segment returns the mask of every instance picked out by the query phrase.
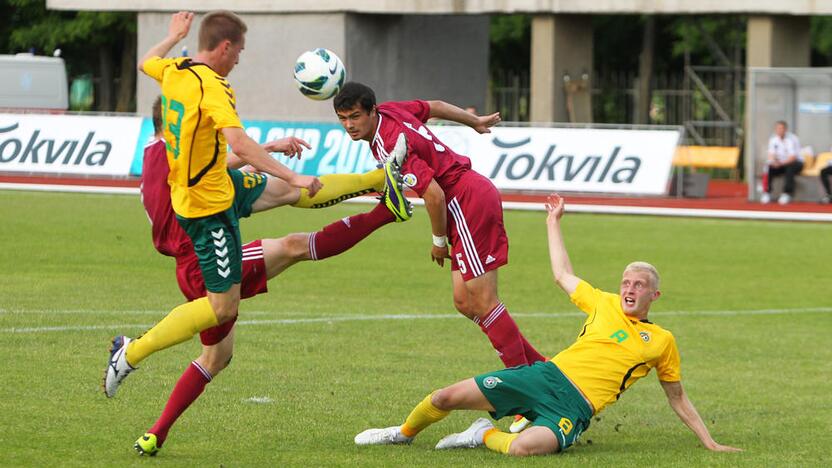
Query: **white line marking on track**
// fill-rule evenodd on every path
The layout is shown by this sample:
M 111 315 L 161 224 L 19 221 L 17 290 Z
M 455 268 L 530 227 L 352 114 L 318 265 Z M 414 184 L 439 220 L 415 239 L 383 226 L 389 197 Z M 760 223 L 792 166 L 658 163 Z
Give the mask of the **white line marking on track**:
M 238 320 L 238 324 L 246 326 L 277 325 L 286 325 L 312 323 L 327 323 L 369 321 L 421 320 L 444 319 L 462 319 L 462 315 L 456 314 L 387 314 L 385 315 L 351 315 L 278 319 L 246 320 Z M 780 315 L 823 313 L 832 313 L 832 307 L 810 307 L 808 308 L 797 308 L 742 310 L 682 311 L 664 311 L 654 312 L 650 317 L 685 316 L 725 316 Z M 148 329 L 154 324 L 99 324 L 97 325 L 80 325 L 25 327 L 13 327 L 0 329 L 0 333 L 29 333 L 131 329 Z M 513 317 L 528 318 L 572 318 L 586 316 L 580 312 L 552 312 L 550 313 L 512 313 Z

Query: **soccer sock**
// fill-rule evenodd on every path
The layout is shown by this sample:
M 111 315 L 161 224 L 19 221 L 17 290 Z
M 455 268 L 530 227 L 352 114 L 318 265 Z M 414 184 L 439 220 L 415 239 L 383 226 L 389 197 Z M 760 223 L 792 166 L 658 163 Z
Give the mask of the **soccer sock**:
M 345 218 L 329 225 L 309 236 L 309 250 L 312 260 L 320 260 L 337 255 L 347 250 L 368 236 L 377 229 L 396 220 L 393 215 L 384 204 L 379 203 L 374 209 L 369 212 Z
M 164 318 L 140 337 L 130 342 L 126 351 L 126 358 L 129 365 L 134 366 L 151 354 L 187 340 L 199 332 L 211 327 L 218 325 L 217 317 L 206 296 L 175 308 Z
M 323 188 L 310 198 L 307 189 L 301 189 L 299 200 L 291 206 L 301 208 L 323 208 L 339 203 L 344 200 L 369 193 L 381 191 L 384 186 L 384 169 L 376 169 L 362 174 L 328 174 L 319 177 Z
M 505 454 L 509 454 L 510 445 L 520 434 L 515 434 L 503 432 L 496 428 L 493 428 L 486 431 L 483 439 L 487 448 L 494 451 Z
M 160 447 L 164 442 L 171 427 L 182 413 L 200 396 L 206 386 L 212 379 L 211 374 L 194 360 L 188 367 L 177 382 L 170 396 L 160 417 L 154 425 L 148 432 L 156 435 L 158 444 Z
M 446 417 L 451 412 L 442 410 L 433 405 L 431 401 L 433 393 L 431 393 L 422 400 L 411 412 L 408 416 L 405 422 L 401 427 L 401 433 L 407 437 L 413 437 L 430 425 Z
M 520 337 L 522 341 L 524 349 L 524 354 L 529 365 L 539 361 L 545 361 L 548 359 L 536 350 L 527 340 L 521 333 Z
M 503 303 L 498 303 L 485 317 L 481 318 L 477 317 L 474 320 L 488 337 L 506 367 L 511 367 L 529 364 L 525 354 L 525 347 L 523 343 L 522 336 L 516 324 L 507 311 Z

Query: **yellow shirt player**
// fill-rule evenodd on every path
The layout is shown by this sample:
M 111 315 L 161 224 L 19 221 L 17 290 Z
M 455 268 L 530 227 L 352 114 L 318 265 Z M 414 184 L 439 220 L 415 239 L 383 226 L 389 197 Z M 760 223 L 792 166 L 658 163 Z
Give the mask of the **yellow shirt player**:
M 226 156 L 228 143 L 221 129 L 228 128 L 243 128 L 237 113 L 235 94 L 229 82 L 204 63 L 199 63 L 188 57 L 172 58 L 151 57 L 143 63 L 143 71 L 158 82 L 161 88 L 163 118 L 166 123 L 163 132 L 166 143 L 168 162 L 171 170 L 168 179 L 174 211 L 181 217 L 192 218 L 204 217 L 224 211 L 230 207 L 234 198 L 234 189 L 227 171 Z
M 171 17 L 167 36 L 148 50 L 139 62 L 139 69 L 152 77 L 160 84 L 164 98 L 163 122 L 169 163 L 172 204 L 178 220 L 192 241 L 207 290 L 207 296 L 178 306 L 139 338 L 115 337 L 102 383 L 107 397 L 114 396 L 121 382 L 150 354 L 190 339 L 196 333 L 229 321 L 236 317 L 240 298 L 241 263 L 242 257 L 238 217 L 233 201 L 235 191 L 226 167 L 226 149 L 229 145 L 237 156 L 260 171 L 281 179 L 292 187 L 307 189 L 309 197 L 314 197 L 322 186 L 316 177 L 296 174 L 270 156 L 263 147 L 246 135 L 237 116 L 235 94 L 225 78 L 237 63 L 245 44 L 246 24 L 229 10 L 206 13 L 199 25 L 199 52 L 193 58 L 161 59 L 188 33 L 195 14 L 188 12 L 178 12 Z
M 687 397 L 681 385 L 679 354 L 672 333 L 646 320 L 650 305 L 660 297 L 658 271 L 646 262 L 633 262 L 624 269 L 619 294 L 604 293 L 574 275 L 561 235 L 559 223 L 564 211 L 564 203 L 560 196 L 552 193 L 546 205 L 550 256 L 555 281 L 588 316 L 575 343 L 551 360 L 482 374 L 436 391 L 425 397 L 399 426 L 366 430 L 355 436 L 355 443 L 359 445 L 409 444 L 419 432 L 458 409 L 489 411 L 495 419 L 513 415 L 524 415 L 532 424 L 517 434 L 499 431 L 488 419 L 480 418 L 463 432 L 447 436 L 438 442 L 436 449 L 486 447 L 497 452 L 518 456 L 552 454 L 569 448 L 588 427 L 592 416 L 617 400 L 621 393 L 655 367 L 671 406 L 679 417 L 696 435 L 706 448 L 715 451 L 737 451 L 741 449 L 719 444 L 712 438 L 697 411 Z
M 554 357 L 552 361 L 581 392 L 592 406 L 595 414 L 617 400 L 621 393 L 639 379 L 647 375 L 652 368 L 656 368 L 661 382 L 679 382 L 681 378 L 679 354 L 672 333 L 645 319 L 626 314 L 623 307 L 636 308 L 640 292 L 649 290 L 652 282 L 658 282 L 658 277 L 651 265 L 641 262 L 635 262 L 626 267 L 621 286 L 622 295 L 604 292 L 581 280 L 570 295 L 571 299 L 588 317 L 575 343 Z

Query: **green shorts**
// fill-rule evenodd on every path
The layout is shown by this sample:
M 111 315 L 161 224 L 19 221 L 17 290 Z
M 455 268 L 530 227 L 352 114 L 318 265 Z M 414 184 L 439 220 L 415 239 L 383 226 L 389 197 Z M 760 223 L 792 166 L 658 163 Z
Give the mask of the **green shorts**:
M 245 218 L 250 216 L 252 212 L 252 206 L 256 200 L 260 197 L 266 187 L 267 177 L 261 174 L 245 172 L 232 169 L 227 171 L 231 178 L 235 190 L 234 205 L 236 212 L 238 218 Z
M 242 251 L 238 219 L 250 216 L 254 203 L 266 189 L 266 176 L 233 170 L 227 172 L 232 180 L 235 190 L 235 196 L 231 207 L 222 212 L 202 218 L 186 218 L 177 216 L 178 221 L 190 238 L 199 262 L 206 288 L 209 292 L 221 293 L 229 290 L 233 284 L 239 284 L 242 276 Z
M 527 366 L 514 367 L 476 376 L 475 381 L 486 398 L 496 410 L 490 414 L 496 419 L 509 415 L 521 414 L 531 421 L 533 425 L 549 427 L 553 432 L 558 440 L 560 451 L 570 447 L 589 426 L 592 415 L 592 411 L 580 393 L 553 362 L 546 361 Z

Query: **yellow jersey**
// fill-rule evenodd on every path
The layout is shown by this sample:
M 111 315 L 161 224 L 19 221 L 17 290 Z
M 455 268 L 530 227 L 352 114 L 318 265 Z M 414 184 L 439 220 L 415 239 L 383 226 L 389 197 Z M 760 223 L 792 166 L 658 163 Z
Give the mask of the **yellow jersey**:
M 625 390 L 655 367 L 660 381 L 670 382 L 681 381 L 680 357 L 673 335 L 660 326 L 625 315 L 620 303 L 620 296 L 593 288 L 588 282 L 581 281 L 570 298 L 588 317 L 575 343 L 555 356 L 552 360 L 592 403 L 596 414 L 608 405 L 616 401 Z
M 168 178 L 173 209 L 178 215 L 187 218 L 199 218 L 224 211 L 232 205 L 235 190 L 226 168 L 227 141 L 221 131 L 222 128 L 242 127 L 236 108 L 235 94 L 228 81 L 204 64 L 195 62 L 189 57 L 171 58 L 152 57 L 142 64 L 144 72 L 158 81 L 161 87 L 164 130 L 170 174 Z

